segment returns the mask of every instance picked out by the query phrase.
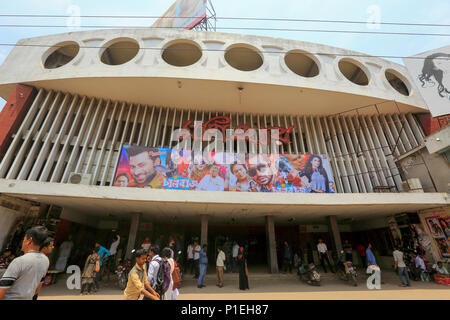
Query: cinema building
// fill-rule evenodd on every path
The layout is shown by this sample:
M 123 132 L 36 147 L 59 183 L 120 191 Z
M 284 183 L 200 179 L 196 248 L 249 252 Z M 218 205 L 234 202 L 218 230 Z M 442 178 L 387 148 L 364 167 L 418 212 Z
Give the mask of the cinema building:
M 356 248 L 358 244 L 373 243 L 380 266 L 391 267 L 392 244 L 399 240 L 424 247 L 430 260 L 441 260 L 449 255 L 445 224 L 440 225 L 445 241 L 428 226 L 429 218 L 448 221 L 450 201 L 447 194 L 450 180 L 448 126 L 432 117 L 405 67 L 389 61 L 340 48 L 279 38 L 210 32 L 143 29 L 124 29 L 75 32 L 20 40 L 0 67 L 0 95 L 8 101 L 0 115 L 0 247 L 13 245 L 28 224 L 44 223 L 53 231 L 58 245 L 71 234 L 78 245 L 73 255 L 85 258 L 86 251 L 95 239 L 103 241 L 111 229 L 118 229 L 123 240 L 123 254 L 140 245 L 144 236 L 177 235 L 184 246 L 195 235 L 212 248 L 227 237 L 247 244 L 250 265 L 268 266 L 268 272 L 277 272 L 280 246 L 284 240 L 301 249 L 305 259 L 317 262 L 316 242 L 320 236 L 331 250 L 340 249 L 345 238 L 353 244 L 355 262 L 360 263 Z M 173 149 L 178 141 L 172 141 L 172 130 L 184 127 L 189 129 L 194 121 L 202 121 L 211 127 L 244 128 L 278 128 L 280 133 L 279 152 L 285 155 L 321 155 L 328 160 L 330 189 L 323 192 L 236 192 L 117 187 L 115 180 L 124 146 Z

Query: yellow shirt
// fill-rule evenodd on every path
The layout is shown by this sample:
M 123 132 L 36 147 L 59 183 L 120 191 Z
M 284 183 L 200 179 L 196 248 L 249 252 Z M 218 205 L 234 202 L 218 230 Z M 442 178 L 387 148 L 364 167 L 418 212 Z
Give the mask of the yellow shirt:
M 142 269 L 136 264 L 129 273 L 128 278 L 127 286 L 124 292 L 124 300 L 138 300 L 140 296 L 143 289 L 145 289 L 145 285 L 149 283 L 147 277 L 146 265 L 144 264 Z

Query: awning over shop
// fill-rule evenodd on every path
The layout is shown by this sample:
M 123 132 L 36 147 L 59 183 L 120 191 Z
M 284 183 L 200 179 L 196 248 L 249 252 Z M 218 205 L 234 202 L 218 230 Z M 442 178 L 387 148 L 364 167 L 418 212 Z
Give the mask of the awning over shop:
M 80 214 L 106 218 L 111 215 L 118 217 L 129 217 L 131 212 L 138 212 L 153 219 L 170 220 L 176 218 L 180 221 L 198 221 L 200 215 L 209 215 L 212 220 L 222 223 L 234 218 L 245 222 L 264 220 L 265 215 L 272 215 L 276 221 L 293 218 L 303 223 L 324 221 L 327 216 L 334 215 L 341 221 L 345 219 L 359 220 L 401 213 L 450 206 L 450 200 L 447 193 L 391 193 L 303 194 L 269 193 L 219 192 L 209 191 L 183 191 L 127 188 L 24 181 L 0 179 L 0 193 L 36 202 L 60 206 Z

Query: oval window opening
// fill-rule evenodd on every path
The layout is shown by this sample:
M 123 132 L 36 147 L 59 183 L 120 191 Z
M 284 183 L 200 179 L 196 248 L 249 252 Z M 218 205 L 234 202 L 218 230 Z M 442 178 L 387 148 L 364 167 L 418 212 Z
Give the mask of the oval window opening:
M 79 45 L 75 42 L 71 42 L 69 43 L 65 43 L 56 45 L 57 49 L 50 54 L 46 59 L 43 66 L 47 69 L 55 69 L 65 65 L 74 59 L 77 55 L 80 49 Z M 50 49 L 53 50 L 54 48 Z
M 393 88 L 401 94 L 407 96 L 410 94 L 407 86 L 404 81 L 399 78 L 392 70 L 386 70 L 385 75 L 387 80 Z
M 350 81 L 356 84 L 361 86 L 365 86 L 368 85 L 368 78 L 366 74 L 356 63 L 352 62 L 349 60 L 341 60 L 339 63 L 339 68 L 342 74 Z
M 114 43 L 107 47 L 104 51 L 101 57 L 101 61 L 106 64 L 111 65 L 120 65 L 125 63 L 131 60 L 138 54 L 139 50 L 139 46 L 137 42 L 131 39 L 129 40 L 122 40 Z
M 256 49 L 251 49 L 247 47 L 241 46 L 236 46 L 227 50 L 225 54 L 225 59 L 229 65 L 236 69 L 243 71 L 253 71 L 261 67 L 263 63 L 263 59 Z
M 171 65 L 179 67 L 185 67 L 193 64 L 200 60 L 202 53 L 200 49 L 197 45 L 193 43 L 176 43 L 168 46 L 163 52 L 162 57 L 164 61 Z
M 313 59 L 303 52 L 299 51 L 292 51 L 287 53 L 285 57 L 285 62 L 289 69 L 293 72 L 303 77 L 316 77 L 319 73 L 319 69 L 317 63 Z

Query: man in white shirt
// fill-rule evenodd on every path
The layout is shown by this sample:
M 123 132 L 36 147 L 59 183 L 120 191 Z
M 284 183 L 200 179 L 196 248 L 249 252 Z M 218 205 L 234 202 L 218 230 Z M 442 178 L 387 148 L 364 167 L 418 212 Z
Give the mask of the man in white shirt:
M 442 263 L 441 261 L 437 262 L 433 267 L 434 271 L 435 269 L 434 278 L 436 280 L 446 281 L 445 282 L 446 284 L 449 278 L 450 280 L 450 276 L 449 273 L 446 268 Z M 437 282 L 439 281 L 435 281 Z
M 194 265 L 193 266 L 194 251 L 193 253 L 194 248 L 192 243 L 190 243 L 187 248 L 187 262 L 186 271 L 189 270 L 190 270 L 191 275 L 193 273 L 193 269 Z
M 194 262 L 194 278 L 197 279 L 198 279 L 200 271 L 200 263 L 199 265 L 201 247 L 196 240 L 195 242 L 194 240 L 194 258 L 193 256 Z
M 441 275 L 449 275 L 449 273 L 445 267 L 445 265 L 444 267 L 441 261 L 438 262 L 433 266 L 433 270 L 434 268 L 436 272 Z
M 399 277 L 401 281 L 401 287 L 410 286 L 410 281 L 409 276 L 406 265 L 404 262 L 403 257 L 403 252 L 401 252 L 398 248 L 394 248 L 393 254 L 394 260 L 394 266 L 397 271 Z M 406 278 L 407 282 L 406 284 L 404 283 L 403 276 Z
M 217 286 L 220 288 L 224 287 L 223 286 L 223 278 L 224 266 L 224 262 L 226 259 L 225 254 L 220 247 L 217 248 L 218 254 L 216 262 L 217 279 L 218 281 Z
M 413 256 L 415 259 L 415 267 L 419 269 L 420 273 L 421 280 L 424 282 L 428 282 L 429 280 L 429 279 L 426 273 L 426 267 L 424 261 L 418 254 L 414 253 L 413 252 Z
M 225 187 L 225 180 L 221 177 L 219 175 L 219 171 L 220 169 L 218 165 L 213 165 L 211 168 L 211 174 L 205 175 L 201 181 L 200 182 L 196 190 L 215 191 L 224 191 Z
M 328 256 L 328 252 L 326 244 L 324 243 L 322 239 L 318 239 L 319 243 L 317 245 L 317 249 L 319 254 L 319 258 L 320 260 L 325 273 L 327 273 L 327 270 L 324 261 L 326 261 L 329 267 L 334 274 L 334 272 L 333 267 L 329 261 Z
M 233 273 L 236 272 L 237 272 L 237 264 L 238 260 L 239 246 L 237 242 L 235 240 L 232 250 L 232 256 L 233 262 L 232 269 Z
M 155 284 L 156 284 L 157 276 L 162 259 L 159 255 L 159 251 L 160 251 L 158 246 L 151 246 L 149 250 L 149 255 L 151 258 L 151 263 L 150 261 L 147 275 L 148 273 L 148 283 L 149 281 L 151 287 L 154 288 Z

